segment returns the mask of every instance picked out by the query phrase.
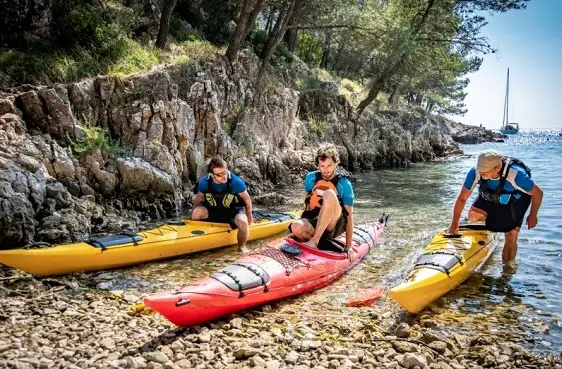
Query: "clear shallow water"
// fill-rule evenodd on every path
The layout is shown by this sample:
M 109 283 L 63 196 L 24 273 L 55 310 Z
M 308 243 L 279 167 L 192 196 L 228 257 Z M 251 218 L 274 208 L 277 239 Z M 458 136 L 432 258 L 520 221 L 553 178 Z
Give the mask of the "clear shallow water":
M 435 233 L 448 226 L 453 205 L 467 172 L 475 163 L 477 154 L 484 149 L 493 148 L 517 157 L 531 167 L 533 177 L 545 192 L 537 228 L 530 231 L 525 226 L 520 236 L 516 268 L 505 270 L 500 259 L 503 239 L 482 271 L 422 312 L 440 323 L 439 327 L 446 333 L 459 333 L 470 335 L 491 332 L 502 332 L 538 351 L 557 353 L 562 349 L 562 294 L 559 282 L 562 278 L 562 201 L 561 172 L 556 169 L 562 157 L 562 138 L 557 131 L 523 132 L 501 143 L 462 146 L 463 150 L 469 155 L 440 163 L 417 164 L 407 169 L 390 169 L 358 174 L 355 186 L 356 197 L 355 216 L 357 223 L 373 221 L 384 212 L 392 214 L 382 242 L 368 255 L 366 260 L 347 275 L 329 286 L 313 293 L 280 303 L 274 307 L 274 312 L 280 313 L 298 311 L 305 313 L 351 315 L 355 309 L 344 306 L 345 300 L 355 296 L 358 289 L 381 285 L 387 290 L 402 281 L 414 261 Z M 154 262 L 120 271 L 119 283 L 111 285 L 113 289 L 136 289 L 143 293 L 182 287 L 186 282 L 205 276 L 238 258 L 235 246 L 222 249 L 169 261 Z M 382 311 L 392 310 L 400 319 L 408 320 L 412 318 L 386 296 L 373 309 Z M 298 208 L 304 196 L 300 186 L 286 193 L 291 199 L 291 204 L 285 205 L 284 210 Z M 268 240 L 261 240 L 249 244 L 253 248 L 263 244 Z

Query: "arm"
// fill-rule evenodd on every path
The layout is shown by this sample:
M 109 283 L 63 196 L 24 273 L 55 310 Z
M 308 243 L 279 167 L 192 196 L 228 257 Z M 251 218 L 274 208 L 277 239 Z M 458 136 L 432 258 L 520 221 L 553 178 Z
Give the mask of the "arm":
M 535 184 L 529 193 L 532 197 L 531 201 L 531 205 L 529 213 L 527 220 L 528 229 L 534 228 L 538 222 L 537 214 L 542 202 L 543 195 L 543 191 L 539 186 Z
M 453 215 L 452 219 L 451 224 L 447 231 L 449 233 L 457 233 L 459 229 L 459 225 L 460 217 L 467 201 L 471 193 L 471 191 L 467 189 L 463 186 L 456 200 L 453 211 Z
M 344 251 L 348 251 L 351 247 L 352 246 L 353 234 L 354 225 L 353 214 L 353 208 L 352 206 L 344 205 L 345 210 L 349 213 L 348 214 L 346 220 L 346 247 Z
M 204 198 L 204 194 L 202 192 L 198 192 L 194 198 L 193 203 L 193 209 L 198 208 L 196 207 L 201 206 L 202 203 Z
M 245 208 L 245 212 L 248 219 L 248 224 L 251 224 L 253 221 L 252 212 L 253 208 L 252 201 L 246 189 L 244 191 L 238 194 L 241 197 L 245 204 L 244 206 Z

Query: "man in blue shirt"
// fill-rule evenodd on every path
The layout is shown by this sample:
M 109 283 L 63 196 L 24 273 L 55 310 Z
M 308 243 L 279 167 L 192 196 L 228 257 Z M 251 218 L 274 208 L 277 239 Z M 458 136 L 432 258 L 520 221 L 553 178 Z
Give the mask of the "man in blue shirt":
M 198 191 L 194 199 L 193 205 L 192 220 L 204 220 L 213 222 L 228 223 L 234 229 L 238 228 L 237 240 L 239 249 L 243 254 L 248 252 L 246 245 L 249 233 L 249 225 L 253 222 L 252 215 L 252 202 L 247 190 L 246 184 L 237 176 L 229 171 L 226 163 L 222 158 L 214 157 L 209 162 L 207 166 L 208 174 L 201 178 L 198 182 L 197 187 Z
M 317 171 L 310 172 L 306 175 L 304 183 L 305 190 L 308 194 L 305 201 L 306 207 L 300 219 L 293 222 L 288 229 L 301 241 L 312 247 L 325 248 L 323 243 L 319 243 L 323 239 L 332 239 L 346 231 L 346 244 L 344 251 L 349 251 L 352 245 L 353 229 L 354 225 L 353 214 L 354 195 L 352 186 L 348 178 L 336 171 L 339 161 L 339 155 L 336 148 L 332 145 L 328 145 L 318 150 L 315 161 L 318 167 Z
M 449 233 L 457 233 L 459 229 L 459 220 L 467 200 L 475 187 L 479 185 L 479 193 L 468 214 L 470 222 L 485 221 L 488 230 L 505 233 L 505 242 L 502 254 L 503 263 L 507 263 L 515 259 L 517 251 L 517 242 L 520 228 L 525 214 L 530 204 L 530 210 L 526 222 L 529 229 L 534 228 L 538 222 L 537 214 L 542 201 L 543 191 L 531 178 L 530 171 L 523 163 L 516 159 L 507 157 L 497 151 L 489 150 L 481 153 L 478 158 L 477 165 L 469 171 L 464 184 L 454 206 L 452 222 L 448 230 Z

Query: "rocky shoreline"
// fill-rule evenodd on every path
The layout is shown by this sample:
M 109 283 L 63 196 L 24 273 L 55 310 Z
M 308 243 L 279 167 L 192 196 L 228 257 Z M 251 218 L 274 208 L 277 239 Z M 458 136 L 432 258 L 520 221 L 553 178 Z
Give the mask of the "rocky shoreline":
M 0 93 L 0 248 L 20 247 L 33 242 L 63 243 L 85 239 L 91 234 L 136 230 L 140 221 L 174 217 L 189 211 L 194 181 L 204 172 L 205 160 L 214 155 L 222 155 L 229 163 L 230 167 L 248 183 L 251 195 L 259 195 L 292 184 L 313 166 L 313 150 L 319 142 L 328 141 L 337 144 L 344 167 L 352 172 L 387 167 L 404 167 L 413 162 L 429 161 L 461 153 L 457 141 L 491 139 L 491 133 L 482 128 L 464 126 L 441 117 L 417 111 L 378 111 L 369 108 L 358 122 L 353 119 L 353 107 L 345 97 L 333 91 L 317 89 L 298 91 L 281 82 L 268 85 L 259 102 L 253 102 L 253 77 L 259 66 L 259 60 L 253 53 L 243 52 L 233 66 L 222 56 L 211 62 L 167 66 L 151 72 L 122 78 L 101 76 L 65 85 L 38 86 L 24 85 Z M 303 69 L 293 72 L 307 76 L 310 71 Z
M 433 328 L 436 324 L 427 313 L 406 320 L 389 311 L 361 308 L 338 308 L 327 314 L 311 312 L 310 306 L 301 306 L 298 298 L 287 302 L 284 307 L 266 305 L 241 315 L 235 315 L 220 321 L 189 329 L 176 328 L 158 315 L 153 315 L 139 304 L 141 295 L 119 291 L 107 292 L 93 287 L 105 277 L 99 273 L 53 278 L 36 278 L 3 268 L 0 279 L 0 323 L 0 367 L 24 369 L 41 368 L 202 368 L 299 368 L 398 368 L 418 369 L 507 368 L 562 368 L 560 359 L 552 356 L 539 357 L 513 341 L 509 334 L 499 332 L 474 336 L 459 334 L 447 338 Z

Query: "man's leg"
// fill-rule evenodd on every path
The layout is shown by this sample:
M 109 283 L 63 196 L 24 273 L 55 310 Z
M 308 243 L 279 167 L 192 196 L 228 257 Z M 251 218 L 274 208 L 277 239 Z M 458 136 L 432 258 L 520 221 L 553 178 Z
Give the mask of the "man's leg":
M 322 236 L 326 230 L 331 231 L 335 228 L 342 213 L 342 209 L 334 190 L 326 190 L 323 195 L 323 200 L 317 223 L 312 238 L 306 243 L 316 248 Z
M 207 208 L 203 206 L 199 206 L 194 209 L 193 208 L 191 219 L 194 220 L 204 220 L 209 218 L 209 213 Z
M 302 218 L 292 222 L 289 228 L 292 234 L 300 241 L 304 242 L 309 240 L 313 237 L 314 233 L 314 228 L 310 222 L 306 218 Z
M 468 216 L 470 222 L 478 222 L 486 220 L 487 216 L 488 216 L 490 204 L 479 195 L 478 195 L 471 207 L 469 211 Z
M 250 250 L 245 246 L 249 236 L 249 227 L 248 220 L 246 215 L 242 213 L 238 213 L 234 219 L 234 223 L 238 229 L 238 233 L 237 238 L 239 250 L 242 254 L 245 254 Z
M 468 216 L 470 222 L 477 222 L 486 220 L 487 214 L 484 210 L 477 208 L 473 206 L 469 211 Z
M 502 253 L 502 260 L 504 263 L 508 263 L 514 260 L 516 256 L 518 247 L 518 237 L 520 229 L 519 226 L 511 231 L 505 233 L 505 242 Z
M 515 223 L 508 222 L 508 223 L 505 229 L 509 229 L 515 226 L 515 228 L 508 232 L 505 232 L 505 244 L 502 253 L 502 257 L 504 264 L 509 263 L 515 260 L 518 248 L 518 238 L 521 227 L 523 223 L 524 217 L 531 203 L 531 196 L 524 196 L 524 197 L 514 201 L 510 206 L 504 208 L 505 213 L 502 219 L 514 219 Z

